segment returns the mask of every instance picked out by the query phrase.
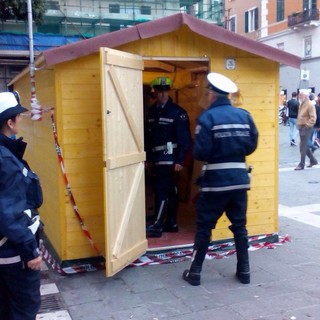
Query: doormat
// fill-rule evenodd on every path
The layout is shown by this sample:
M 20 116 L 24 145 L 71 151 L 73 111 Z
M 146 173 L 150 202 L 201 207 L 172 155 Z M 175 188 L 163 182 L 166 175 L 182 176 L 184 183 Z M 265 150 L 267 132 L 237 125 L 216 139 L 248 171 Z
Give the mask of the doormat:
M 190 248 L 167 250 L 155 252 L 148 252 L 144 255 L 139 258 L 129 265 L 129 267 L 133 267 L 153 265 L 173 263 L 177 263 L 191 259 L 193 250 L 191 246 Z M 278 234 L 268 234 L 266 235 L 256 236 L 248 238 L 249 242 L 249 251 L 255 251 L 262 248 L 270 249 L 274 249 L 278 246 L 282 245 L 283 243 L 290 242 L 291 240 L 289 235 L 283 236 L 278 236 Z M 234 240 L 228 242 L 221 242 L 219 243 L 215 242 L 209 245 L 208 250 L 205 258 L 209 260 L 214 259 L 221 259 L 236 253 Z M 276 242 L 271 242 L 275 237 L 279 240 Z

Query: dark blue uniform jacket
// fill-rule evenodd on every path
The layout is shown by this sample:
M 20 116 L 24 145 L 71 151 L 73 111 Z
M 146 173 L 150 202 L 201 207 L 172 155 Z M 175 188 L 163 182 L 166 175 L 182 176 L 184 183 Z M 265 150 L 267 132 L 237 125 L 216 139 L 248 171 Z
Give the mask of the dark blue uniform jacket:
M 256 149 L 258 141 L 258 132 L 252 118 L 249 113 L 245 110 L 238 108 L 232 106 L 229 99 L 225 98 L 219 98 L 203 113 L 199 116 L 195 134 L 195 143 L 193 153 L 195 159 L 205 162 L 202 174 L 199 180 L 200 186 L 200 190 L 204 192 L 226 192 L 242 190 L 248 190 L 250 187 L 250 181 L 244 158 Z
M 185 110 L 175 103 L 169 98 L 166 104 L 161 109 L 154 104 L 150 109 L 146 120 L 145 137 L 145 147 L 147 155 L 147 161 L 160 165 L 178 164 L 183 165 L 185 159 L 191 145 L 191 137 L 189 125 L 189 119 Z M 171 142 L 173 146 L 173 151 L 172 153 L 166 148 L 168 142 Z
M 24 210 L 38 208 L 42 202 L 42 196 L 40 184 L 37 175 L 31 171 L 28 165 L 22 158 L 26 144 L 21 140 L 13 140 L 1 134 L 0 135 L 0 241 L 6 236 L 7 240 L 0 248 L 0 267 L 7 264 L 5 258 L 16 258 L 12 261 L 16 261 L 19 256 L 22 261 L 29 261 L 39 256 L 38 249 L 38 245 L 35 237 L 28 227 L 31 223 L 31 219 L 24 213 Z

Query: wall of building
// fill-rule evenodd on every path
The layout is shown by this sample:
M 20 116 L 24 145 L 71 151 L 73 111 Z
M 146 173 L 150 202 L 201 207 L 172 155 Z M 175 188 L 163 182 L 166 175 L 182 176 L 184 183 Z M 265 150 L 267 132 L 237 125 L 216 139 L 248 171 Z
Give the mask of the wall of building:
M 295 91 L 299 88 L 313 88 L 316 92 L 320 91 L 320 75 L 318 71 L 320 60 L 320 47 L 317 45 L 320 40 L 320 27 L 305 27 L 297 30 L 293 30 L 289 29 L 283 32 L 261 39 L 260 41 L 273 47 L 282 49 L 285 51 L 301 57 L 302 59 L 300 70 L 286 66 L 281 66 L 280 71 L 280 85 L 282 89 L 286 89 L 290 92 Z M 301 79 L 301 71 L 307 71 L 309 76 L 310 77 L 306 80 Z M 309 43 L 311 47 L 310 51 L 307 50 L 307 44 Z
M 237 0 L 232 0 L 228 1 L 225 1 L 225 13 L 227 20 L 232 16 L 236 16 L 236 30 L 235 32 L 239 34 L 244 35 L 250 38 L 255 39 L 259 38 L 260 33 L 259 30 L 253 32 L 247 33 L 245 33 L 245 12 L 254 8 L 258 8 L 258 9 L 260 13 L 260 0 L 248 0 L 243 3 L 243 1 Z

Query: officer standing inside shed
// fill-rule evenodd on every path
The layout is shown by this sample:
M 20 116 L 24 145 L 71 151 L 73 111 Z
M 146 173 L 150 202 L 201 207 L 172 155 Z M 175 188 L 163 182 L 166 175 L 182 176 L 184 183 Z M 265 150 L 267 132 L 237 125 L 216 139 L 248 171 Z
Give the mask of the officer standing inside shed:
M 228 97 L 228 93 L 234 93 L 238 91 L 236 84 L 226 77 L 217 73 L 210 73 L 207 77 L 209 84 L 207 91 L 207 99 L 210 107 L 198 117 L 195 133 L 195 143 L 193 151 L 194 158 L 205 162 L 202 173 L 199 179 L 200 193 L 196 206 L 197 216 L 197 229 L 195 238 L 192 263 L 190 269 L 183 272 L 183 279 L 192 285 L 200 285 L 200 275 L 211 236 L 211 230 L 215 228 L 217 222 L 224 211 L 231 223 L 230 229 L 234 235 L 237 257 L 237 269 L 236 276 L 241 283 L 250 283 L 250 277 L 247 232 L 246 226 L 247 192 L 250 188 L 250 180 L 245 160 L 246 156 L 254 152 L 257 146 L 258 138 L 258 132 L 252 118 L 247 111 L 239 108 L 233 107 Z
M 161 237 L 162 232 L 178 232 L 178 226 L 176 218 L 178 202 L 177 189 L 175 183 L 175 177 L 176 173 L 182 170 L 185 159 L 191 145 L 191 137 L 187 112 L 177 104 L 173 102 L 168 93 L 171 87 L 172 82 L 170 78 L 166 77 L 158 77 L 152 81 L 151 85 L 154 91 L 156 100 L 155 104 L 151 107 L 147 116 L 145 130 L 145 143 L 147 158 L 147 169 L 151 169 L 153 176 L 153 182 L 155 198 L 153 223 L 147 227 L 147 237 Z
M 38 243 L 35 235 L 40 224 L 36 209 L 42 204 L 42 192 L 38 177 L 30 169 L 28 165 L 22 158 L 27 144 L 20 139 L 11 138 L 18 134 L 21 118 L 20 113 L 28 111 L 17 102 L 18 96 L 10 92 L 1 92 L 0 97 L 0 316 L 1 320 L 35 320 L 41 303 L 40 292 L 40 268 L 42 259 L 38 247 Z

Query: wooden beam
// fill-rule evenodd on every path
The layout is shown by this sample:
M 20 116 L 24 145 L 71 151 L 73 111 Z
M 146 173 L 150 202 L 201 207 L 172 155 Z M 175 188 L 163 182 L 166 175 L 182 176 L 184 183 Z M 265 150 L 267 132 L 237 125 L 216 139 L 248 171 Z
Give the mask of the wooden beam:
M 164 71 L 167 72 L 171 73 L 175 71 L 175 67 L 171 65 L 160 61 L 150 60 L 144 60 L 144 68 L 147 72 L 147 69 L 159 69 Z

